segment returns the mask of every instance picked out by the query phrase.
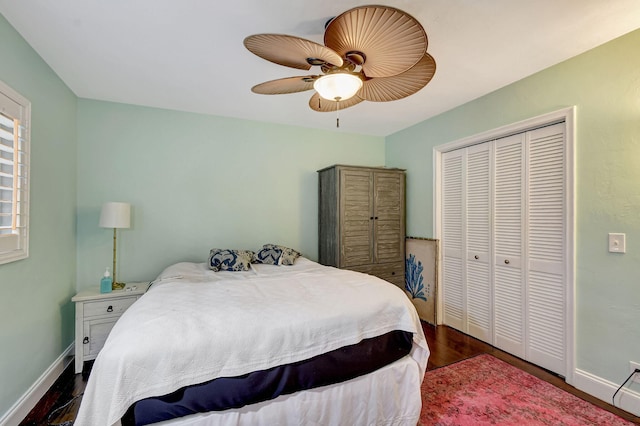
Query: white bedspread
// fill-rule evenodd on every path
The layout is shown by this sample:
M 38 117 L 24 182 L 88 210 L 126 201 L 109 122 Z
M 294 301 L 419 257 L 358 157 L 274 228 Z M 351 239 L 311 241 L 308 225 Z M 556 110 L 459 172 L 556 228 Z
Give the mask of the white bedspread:
M 116 424 L 131 404 L 146 397 L 164 395 L 184 386 L 204 382 L 217 377 L 234 376 L 302 360 L 394 330 L 414 332 L 414 348 L 411 355 L 424 373 L 429 352 L 416 311 L 401 289 L 378 278 L 354 272 L 326 267 L 300 257 L 293 266 L 254 265 L 250 272 L 211 272 L 203 264 L 181 263 L 165 269 L 148 292 L 126 311 L 114 327 L 94 364 L 75 425 L 99 426 Z

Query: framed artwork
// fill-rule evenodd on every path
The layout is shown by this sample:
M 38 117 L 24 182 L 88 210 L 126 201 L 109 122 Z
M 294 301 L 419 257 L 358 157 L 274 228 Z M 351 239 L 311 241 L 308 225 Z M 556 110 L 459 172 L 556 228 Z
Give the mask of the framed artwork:
M 435 239 L 423 238 L 407 237 L 405 251 L 405 291 L 408 296 L 416 308 L 418 314 L 421 319 L 431 324 L 436 324 L 436 294 L 438 286 L 438 275 L 437 277 L 439 241 Z

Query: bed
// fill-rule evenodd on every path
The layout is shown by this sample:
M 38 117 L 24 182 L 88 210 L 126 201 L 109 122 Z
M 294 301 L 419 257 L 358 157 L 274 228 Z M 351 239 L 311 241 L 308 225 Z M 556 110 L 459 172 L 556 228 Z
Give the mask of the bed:
M 421 409 L 420 387 L 426 367 L 429 351 L 416 310 L 400 288 L 373 276 L 324 266 L 299 256 L 291 266 L 252 264 L 248 271 L 211 271 L 206 263 L 179 263 L 166 268 L 142 297 L 124 313 L 112 330 L 92 369 L 75 425 L 153 424 L 182 425 L 416 425 Z M 212 405 L 208 392 L 223 392 L 221 405 Z M 202 401 L 183 403 L 189 394 Z M 269 375 L 277 378 L 273 387 L 265 381 Z

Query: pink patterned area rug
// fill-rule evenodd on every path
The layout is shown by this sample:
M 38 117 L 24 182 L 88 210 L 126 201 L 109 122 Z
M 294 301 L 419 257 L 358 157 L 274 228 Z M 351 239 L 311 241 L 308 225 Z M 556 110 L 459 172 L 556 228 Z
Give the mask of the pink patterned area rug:
M 451 426 L 456 425 L 565 425 L 569 426 L 598 425 L 631 425 L 633 424 L 613 414 L 533 376 L 490 355 L 485 354 L 427 372 L 422 385 L 422 397 L 423 405 L 419 423 L 424 426 L 433 425 Z

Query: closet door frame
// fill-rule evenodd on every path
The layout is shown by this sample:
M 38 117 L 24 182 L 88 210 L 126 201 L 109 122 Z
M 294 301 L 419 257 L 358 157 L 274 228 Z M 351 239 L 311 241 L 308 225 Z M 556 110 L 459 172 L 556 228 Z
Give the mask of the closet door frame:
M 512 135 L 545 126 L 565 122 L 565 153 L 566 157 L 565 180 L 565 241 L 566 264 L 564 272 L 566 279 L 565 299 L 566 335 L 567 344 L 565 348 L 566 372 L 565 381 L 569 384 L 574 384 L 575 366 L 575 228 L 575 133 L 576 107 L 572 106 L 477 134 L 433 147 L 433 177 L 434 187 L 433 196 L 434 238 L 442 240 L 442 196 L 441 189 L 442 157 L 443 153 Z M 442 324 L 443 302 L 441 298 L 442 291 L 438 291 L 437 308 L 437 323 Z M 442 267 L 443 260 L 439 258 L 438 267 Z M 437 274 L 443 274 L 440 269 Z

